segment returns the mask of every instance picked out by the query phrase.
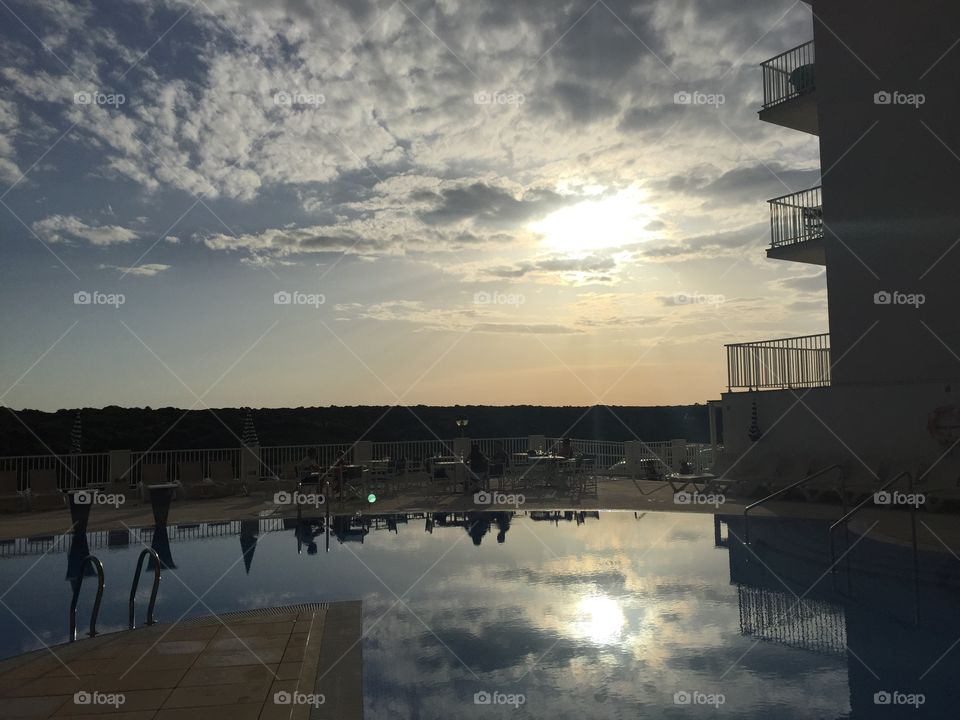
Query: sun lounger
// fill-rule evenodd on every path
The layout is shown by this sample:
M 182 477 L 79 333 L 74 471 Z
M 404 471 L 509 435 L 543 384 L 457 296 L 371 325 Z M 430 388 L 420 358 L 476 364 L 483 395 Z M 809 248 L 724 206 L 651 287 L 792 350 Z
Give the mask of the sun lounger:
M 187 497 L 191 499 L 198 498 L 209 498 L 222 497 L 226 492 L 226 487 L 222 484 L 207 480 L 203 477 L 202 466 L 201 462 L 181 462 L 179 466 L 179 482 Z
M 16 470 L 5 470 L 0 472 L 0 512 L 14 512 L 26 510 L 28 506 L 26 496 L 18 490 L 18 474 Z
M 66 502 L 65 494 L 58 489 L 56 469 L 35 469 L 29 471 L 29 500 L 31 510 L 43 510 L 58 509 L 64 507 Z

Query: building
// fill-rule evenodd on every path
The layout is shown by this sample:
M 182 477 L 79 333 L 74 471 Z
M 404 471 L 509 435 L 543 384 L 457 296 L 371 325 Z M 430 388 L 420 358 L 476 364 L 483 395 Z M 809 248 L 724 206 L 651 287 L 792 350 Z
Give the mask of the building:
M 960 72 L 960 5 L 942 0 L 913 4 L 895 0 L 806 0 L 813 8 L 813 40 L 762 63 L 764 99 L 759 120 L 820 137 L 821 185 L 770 200 L 771 238 L 767 256 L 777 262 L 799 262 L 826 267 L 829 330 L 819 335 L 728 345 L 728 391 L 722 395 L 725 453 L 717 469 L 735 478 L 763 477 L 780 486 L 833 463 L 842 463 L 851 482 L 871 485 L 906 470 L 928 490 L 956 491 L 960 472 L 960 452 L 952 447 L 960 437 L 960 226 L 960 98 L 954 83 Z

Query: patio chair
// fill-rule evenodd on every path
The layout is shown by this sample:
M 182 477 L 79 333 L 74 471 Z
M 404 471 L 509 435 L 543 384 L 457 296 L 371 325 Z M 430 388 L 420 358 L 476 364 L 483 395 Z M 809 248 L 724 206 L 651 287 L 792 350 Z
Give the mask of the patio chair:
M 44 510 L 63 508 L 66 502 L 66 495 L 58 489 L 56 469 L 34 469 L 29 471 L 29 501 L 31 510 Z
M 299 485 L 300 479 L 296 461 L 283 462 L 279 476 L 273 477 L 273 486 L 274 492 L 293 492 L 297 490 Z
M 16 470 L 5 470 L 0 472 L 0 512 L 15 512 L 26 510 L 28 506 L 26 496 L 18 490 L 18 474 Z
M 224 461 L 213 461 L 208 464 L 208 468 L 210 479 L 214 485 L 221 486 L 224 494 L 236 494 L 241 491 L 243 484 L 235 475 L 232 461 L 226 460 Z
M 497 485 L 496 489 L 502 491 L 505 489 L 506 469 L 504 463 L 492 463 L 489 465 L 488 478 L 489 487 L 493 487 L 494 481 Z
M 222 486 L 204 479 L 201 462 L 180 462 L 179 467 L 179 482 L 187 497 L 191 499 L 198 498 L 210 498 L 221 497 L 225 490 Z

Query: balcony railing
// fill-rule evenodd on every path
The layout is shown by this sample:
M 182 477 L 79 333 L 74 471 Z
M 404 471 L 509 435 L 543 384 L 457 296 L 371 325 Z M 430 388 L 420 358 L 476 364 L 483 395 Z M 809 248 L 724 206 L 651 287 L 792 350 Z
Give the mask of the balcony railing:
M 821 387 L 830 385 L 830 364 L 829 333 L 756 342 L 727 345 L 728 389 L 783 389 Z
M 821 192 L 821 186 L 809 189 L 776 198 L 769 201 L 771 214 L 771 247 L 776 248 L 822 238 L 824 233 Z
M 815 62 L 813 41 L 809 41 L 762 63 L 764 96 L 763 107 L 765 109 L 782 102 L 798 97 L 815 90 Z

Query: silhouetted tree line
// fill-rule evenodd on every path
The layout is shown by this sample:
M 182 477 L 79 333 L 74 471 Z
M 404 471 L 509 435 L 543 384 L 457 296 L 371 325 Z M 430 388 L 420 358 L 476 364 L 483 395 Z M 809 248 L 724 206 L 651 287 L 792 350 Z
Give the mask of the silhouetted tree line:
M 630 440 L 637 436 L 647 441 L 681 438 L 701 442 L 709 441 L 707 406 L 698 404 L 683 406 L 629 407 L 456 406 L 421 406 L 403 407 L 369 406 L 270 408 L 252 410 L 261 445 L 286 445 L 352 442 L 361 438 L 375 441 L 453 438 L 460 434 L 455 422 L 461 415 L 469 420 L 465 435 L 475 437 L 517 437 L 537 433 L 552 437 L 567 435 L 576 438 L 606 440 Z M 227 447 L 239 446 L 246 410 L 239 408 L 185 411 L 177 408 L 126 408 L 110 406 L 101 409 L 89 408 L 82 409 L 82 451 L 97 452 L 115 449 L 176 449 Z M 59 453 L 69 452 L 71 431 L 76 409 L 48 412 L 33 410 L 14 411 L 0 412 L 0 455 Z

